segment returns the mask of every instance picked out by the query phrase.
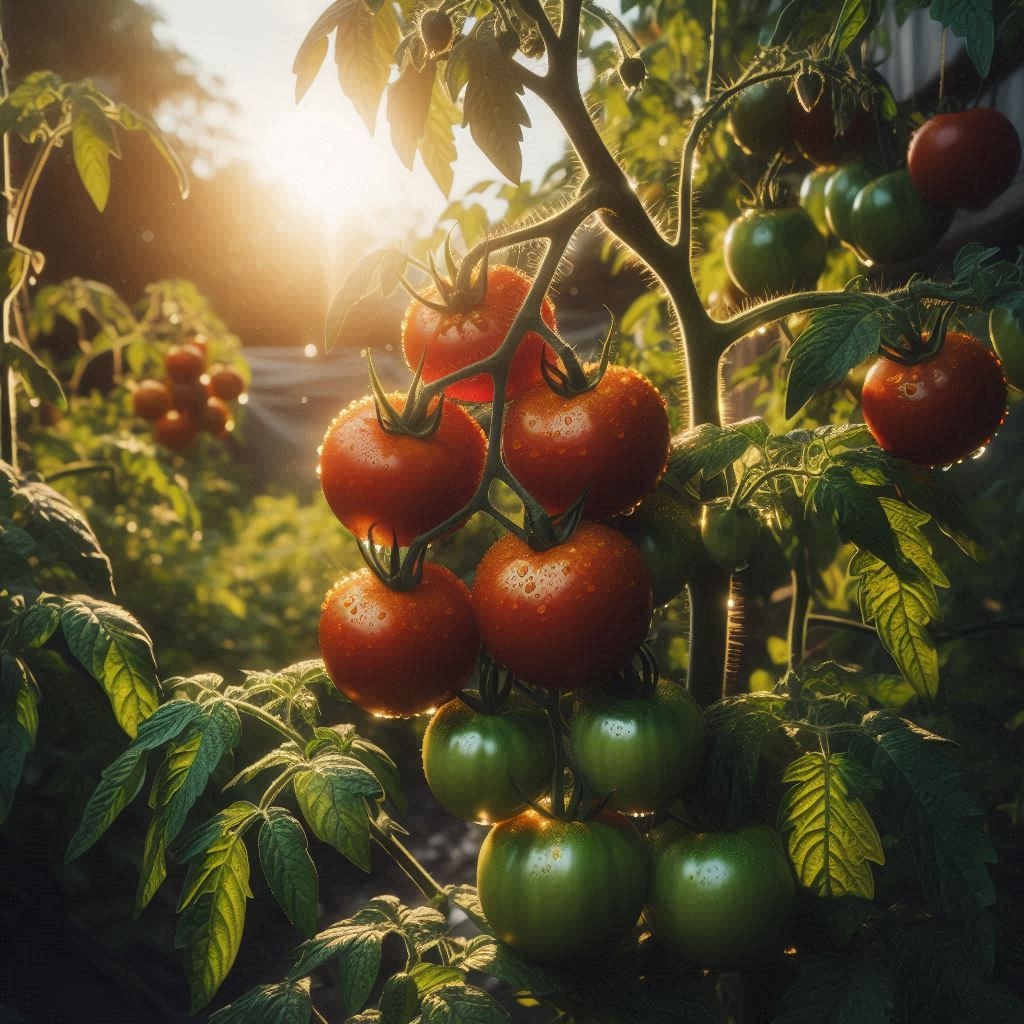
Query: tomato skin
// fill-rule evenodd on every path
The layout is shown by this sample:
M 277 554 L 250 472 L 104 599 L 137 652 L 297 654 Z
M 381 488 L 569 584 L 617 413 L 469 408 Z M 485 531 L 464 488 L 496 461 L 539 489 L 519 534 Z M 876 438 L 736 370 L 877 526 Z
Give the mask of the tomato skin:
M 861 190 L 873 181 L 876 176 L 867 166 L 859 162 L 851 162 L 838 167 L 829 177 L 824 189 L 825 216 L 829 228 L 841 241 L 849 242 L 852 236 L 851 219 L 853 203 Z
M 209 394 L 223 401 L 236 401 L 245 391 L 245 381 L 237 371 L 225 366 L 217 366 L 210 369 L 207 389 Z
M 138 386 L 132 393 L 132 404 L 134 416 L 153 421 L 161 419 L 171 409 L 171 395 L 164 383 L 156 380 L 147 379 L 140 382 Z
M 919 257 L 940 241 L 952 221 L 952 212 L 931 206 L 915 188 L 906 170 L 898 170 L 875 179 L 857 194 L 850 213 L 850 242 L 873 263 L 888 264 L 905 262 Z
M 164 364 L 166 373 L 169 378 L 180 381 L 197 381 L 205 367 L 205 354 L 196 346 L 187 344 L 180 346 L 172 346 L 165 356 Z
M 327 671 L 338 690 L 365 710 L 383 717 L 409 716 L 433 710 L 465 685 L 473 670 L 479 650 L 479 632 L 465 584 L 445 568 L 426 562 L 421 582 L 410 591 L 396 592 L 385 586 L 369 569 L 358 570 L 335 583 L 324 599 L 319 625 L 320 649 Z
M 969 110 L 939 114 L 929 119 L 912 137 L 907 154 L 908 172 L 915 186 L 928 202 L 937 207 L 948 208 L 985 206 L 1007 189 L 1015 177 L 1021 161 L 1021 140 L 1012 122 L 998 110 L 988 107 L 977 107 Z
M 486 437 L 477 422 L 461 407 L 446 402 L 438 428 L 428 437 L 422 439 L 385 431 L 378 422 L 373 396 L 366 396 L 339 412 L 328 428 L 320 450 L 318 470 L 323 495 L 339 521 L 357 537 L 366 537 L 372 525 L 376 540 L 389 544 L 394 533 L 400 546 L 408 545 L 415 537 L 440 524 L 469 501 L 481 481 L 486 457 Z M 404 396 L 392 393 L 387 399 L 398 412 L 404 408 Z
M 647 854 L 637 829 L 625 816 L 605 811 L 583 822 L 547 819 L 533 810 L 494 825 L 485 838 L 478 857 L 477 886 L 484 914 L 499 939 L 532 958 L 557 964 L 599 955 L 626 937 L 635 925 L 643 907 L 648 878 Z
M 877 443 L 891 455 L 934 468 L 960 461 L 988 443 L 1006 415 L 1007 386 L 997 356 L 971 335 L 948 331 L 940 353 L 926 361 L 907 367 L 881 356 L 867 372 L 861 396 L 863 418 Z
M 1002 363 L 1002 369 L 1010 386 L 1019 391 L 1024 391 L 1024 332 L 1018 324 L 1010 310 L 1000 307 L 992 308 L 989 319 L 989 337 L 995 351 Z
M 850 155 L 870 142 L 874 133 L 874 127 L 872 115 L 859 106 L 845 129 L 839 137 L 835 133 L 835 114 L 830 98 L 826 93 L 810 111 L 805 111 L 794 95 L 790 107 L 790 130 L 795 144 L 801 155 L 817 166 L 835 165 L 849 159 Z
M 481 304 L 464 312 L 440 313 L 414 300 L 408 306 L 402 325 L 402 346 L 409 369 L 417 369 L 422 358 L 423 381 L 430 382 L 491 355 L 504 340 L 510 326 L 524 303 L 532 283 L 528 276 L 509 266 L 498 265 L 489 268 L 486 294 Z M 554 355 L 538 333 L 528 332 L 521 340 L 510 368 L 505 398 L 512 399 L 531 383 L 541 380 L 541 357 L 544 350 L 553 361 Z M 444 390 L 449 397 L 468 402 L 484 402 L 493 400 L 493 381 L 487 374 L 479 374 L 451 385 Z M 554 305 L 545 297 L 541 310 L 542 318 L 553 330 L 556 326 Z M 424 297 L 432 301 L 441 301 L 435 287 L 424 292 Z
M 228 425 L 232 419 L 230 409 L 224 401 L 214 396 L 210 396 L 206 401 L 201 420 L 202 429 L 216 437 L 225 437 L 228 432 Z
M 195 421 L 189 413 L 171 409 L 167 414 L 154 422 L 153 427 L 154 438 L 157 443 L 171 450 L 179 453 L 187 449 L 195 440 L 199 433 L 199 427 Z
M 629 514 L 609 520 L 608 524 L 630 539 L 643 556 L 651 576 L 653 605 L 658 607 L 669 602 L 682 592 L 703 555 L 703 548 L 698 521 L 688 508 L 664 489 L 657 489 L 650 494 Z
M 599 800 L 610 793 L 607 808 L 631 814 L 653 812 L 662 808 L 693 785 L 702 767 L 706 743 L 706 729 L 702 712 L 683 685 L 659 679 L 651 697 L 621 697 L 602 689 L 591 689 L 584 694 L 575 708 L 570 728 L 573 758 Z
M 828 234 L 830 230 L 826 217 L 824 192 L 829 179 L 834 172 L 832 166 L 816 167 L 806 175 L 802 181 L 799 196 L 800 205 L 807 211 L 820 233 L 824 236 Z
M 734 283 L 748 295 L 756 297 L 813 289 L 825 265 L 826 243 L 807 211 L 800 207 L 769 210 L 750 209 L 734 220 L 727 230 L 724 241 L 724 257 L 727 270 Z
M 652 611 L 650 577 L 642 556 L 629 541 L 611 527 L 583 522 L 567 542 L 543 552 L 535 551 L 513 534 L 506 535 L 490 548 L 478 566 L 473 587 L 473 600 L 484 644 L 494 659 L 524 681 L 549 688 L 568 689 L 599 682 L 623 668 L 647 635 Z
M 781 950 L 794 919 L 796 888 L 792 870 L 779 835 L 767 826 L 751 825 L 729 833 L 691 833 L 671 821 L 650 835 L 651 875 L 645 919 L 655 936 L 688 965 L 727 969 L 754 963 Z
M 428 785 L 435 798 L 451 814 L 466 821 L 488 824 L 515 816 L 529 807 L 526 798 L 538 799 L 547 792 L 553 772 L 553 755 L 547 718 L 543 711 L 525 699 L 514 694 L 506 700 L 498 713 L 490 714 L 475 710 L 458 698 L 441 706 L 428 723 L 422 742 L 422 761 Z
M 701 537 L 708 556 L 717 564 L 731 572 L 739 571 L 746 567 L 752 549 L 760 529 L 760 525 L 755 515 L 746 507 L 731 508 L 728 499 L 719 499 L 709 503 L 704 507 L 701 523 Z
M 752 85 L 743 90 L 732 102 L 729 113 L 729 129 L 738 146 L 748 154 L 770 158 L 790 145 L 790 99 L 787 81 L 780 79 L 774 79 Z
M 509 469 L 551 515 L 563 512 L 589 487 L 584 515 L 595 520 L 623 512 L 637 504 L 657 483 L 667 464 L 671 431 L 664 398 L 647 378 L 630 368 L 611 364 L 594 388 L 565 399 L 542 381 L 526 389 L 507 409 L 502 438 L 502 452 Z

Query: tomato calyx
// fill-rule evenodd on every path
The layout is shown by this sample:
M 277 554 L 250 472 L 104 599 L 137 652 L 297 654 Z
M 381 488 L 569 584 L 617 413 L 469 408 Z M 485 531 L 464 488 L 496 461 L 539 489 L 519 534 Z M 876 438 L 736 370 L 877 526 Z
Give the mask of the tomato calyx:
M 933 324 L 930 328 L 922 331 L 912 330 L 904 331 L 903 340 L 907 342 L 907 348 L 884 344 L 880 345 L 879 352 L 892 362 L 905 366 L 911 366 L 934 359 L 943 347 L 948 327 L 956 308 L 955 304 L 949 303 L 940 307 Z
M 461 690 L 456 697 L 477 713 L 492 715 L 500 713 L 517 682 L 516 677 L 504 667 L 498 665 L 483 648 L 478 658 L 478 691 Z
M 582 367 L 574 353 L 569 350 L 563 351 L 560 356 L 561 366 L 552 361 L 544 351 L 541 360 L 541 374 L 550 389 L 565 400 L 592 390 L 598 386 L 606 371 L 614 354 L 613 326 L 610 326 L 607 334 L 602 343 L 600 357 L 597 363 L 589 372 Z
M 367 356 L 370 385 L 374 396 L 377 421 L 383 431 L 392 434 L 398 434 L 420 439 L 426 439 L 435 433 L 440 426 L 444 405 L 444 394 L 439 396 L 433 406 L 429 399 L 425 402 L 421 400 L 422 359 L 416 371 L 408 392 L 402 411 L 397 410 L 388 399 L 373 365 L 372 357 Z
M 381 582 L 391 590 L 398 592 L 405 592 L 414 589 L 422 580 L 426 549 L 426 545 L 413 544 L 404 558 L 394 532 L 390 546 L 385 547 L 374 540 L 374 525 L 371 525 L 366 538 L 356 537 L 356 544 L 367 566 Z
M 618 674 L 602 687 L 602 691 L 621 697 L 640 699 L 651 698 L 660 677 L 659 667 L 650 644 L 646 640 L 630 661 Z
M 566 510 L 552 517 L 544 509 L 528 492 L 523 492 L 520 496 L 523 501 L 526 527 L 524 539 L 532 550 L 542 552 L 564 543 L 572 537 L 583 518 L 584 509 L 589 492 L 589 485 Z

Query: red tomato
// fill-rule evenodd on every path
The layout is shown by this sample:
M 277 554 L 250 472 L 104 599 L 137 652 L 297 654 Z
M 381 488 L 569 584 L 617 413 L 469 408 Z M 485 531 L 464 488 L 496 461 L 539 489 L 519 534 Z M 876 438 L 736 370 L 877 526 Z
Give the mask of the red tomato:
M 207 432 L 217 437 L 222 437 L 226 435 L 231 416 L 230 408 L 224 401 L 214 396 L 210 396 L 207 400 L 202 415 L 202 428 Z
M 168 385 L 172 407 L 177 410 L 190 413 L 198 419 L 202 417 L 207 401 L 208 393 L 197 377 L 188 379 L 178 378 L 169 378 Z
M 488 269 L 486 296 L 479 305 L 464 311 L 440 313 L 414 300 L 409 305 L 402 326 L 402 345 L 409 368 L 416 370 L 423 358 L 423 380 L 430 382 L 491 355 L 505 339 L 508 330 L 523 304 L 532 283 L 530 278 L 512 267 L 499 265 Z M 540 366 L 542 354 L 547 347 L 540 335 L 530 331 L 521 339 L 510 369 L 505 397 L 513 398 L 531 383 L 542 379 Z M 445 389 L 449 397 L 471 402 L 490 401 L 493 397 L 493 382 L 487 374 L 480 374 L 460 381 Z M 550 327 L 555 328 L 555 309 L 546 298 L 542 305 L 542 317 Z M 430 301 L 441 301 L 435 287 L 424 293 Z
M 915 187 L 933 205 L 941 207 L 978 207 L 986 205 L 1005 190 L 1013 180 L 1020 165 L 1022 152 L 1021 141 L 1012 122 L 998 110 L 986 106 L 964 111 L 940 114 L 929 119 L 912 137 L 908 151 L 908 171 Z
M 849 159 L 852 154 L 869 143 L 874 133 L 872 115 L 858 106 L 851 120 L 841 135 L 837 136 L 835 132 L 835 116 L 830 97 L 826 93 L 810 111 L 805 111 L 794 95 L 791 104 L 791 117 L 790 126 L 794 142 L 803 156 L 817 166 L 837 164 Z
M 566 398 L 551 390 L 544 380 L 530 387 L 508 407 L 502 438 L 502 451 L 509 469 L 551 515 L 565 510 L 589 486 L 585 515 L 598 520 L 633 508 L 656 485 L 667 463 L 671 430 L 664 399 L 648 379 L 632 369 L 612 364 L 594 389 Z
M 367 395 L 340 412 L 330 424 L 320 450 L 318 473 L 325 498 L 337 518 L 355 535 L 365 538 L 373 525 L 376 540 L 390 544 L 394 532 L 400 545 L 407 545 L 416 537 L 441 523 L 469 502 L 481 480 L 486 457 L 486 438 L 481 428 L 463 408 L 446 402 L 438 428 L 428 437 L 422 439 L 385 431 L 378 421 L 373 397 Z M 388 401 L 400 412 L 404 407 L 404 396 L 391 394 Z
M 164 416 L 154 422 L 153 426 L 154 438 L 157 443 L 173 451 L 180 452 L 189 447 L 199 434 L 199 428 L 194 419 L 187 413 L 172 409 Z
M 237 371 L 225 366 L 211 367 L 207 387 L 209 394 L 225 401 L 235 401 L 242 395 L 245 389 L 244 379 Z
M 905 367 L 882 356 L 868 371 L 862 393 L 862 410 L 865 421 L 878 444 L 892 455 L 927 466 L 944 466 L 961 460 L 989 443 L 1006 414 L 1007 386 L 998 358 L 976 339 L 965 333 L 948 332 L 940 352 L 928 361 Z
M 421 582 L 412 590 L 400 592 L 389 589 L 368 569 L 359 570 L 340 580 L 329 590 L 322 607 L 319 628 L 320 648 L 327 672 L 340 692 L 364 709 L 379 716 L 408 716 L 433 710 L 466 684 L 473 670 L 479 650 L 479 632 L 466 586 L 454 574 L 439 565 L 425 563 Z
M 631 542 L 610 527 L 584 522 L 567 542 L 545 551 L 535 551 L 513 534 L 506 535 L 489 549 L 478 567 L 473 588 L 473 600 L 484 644 L 494 659 L 526 682 L 563 690 L 603 681 L 625 665 L 647 635 L 652 609 L 650 576 L 642 555 Z
M 186 381 L 198 380 L 205 367 L 205 354 L 196 346 L 188 344 L 181 346 L 172 346 L 168 351 L 165 357 L 165 370 L 168 377 L 175 380 Z
M 156 380 L 148 379 L 140 382 L 132 394 L 132 402 L 134 415 L 141 418 L 154 421 L 163 417 L 171 409 L 171 396 L 165 384 Z

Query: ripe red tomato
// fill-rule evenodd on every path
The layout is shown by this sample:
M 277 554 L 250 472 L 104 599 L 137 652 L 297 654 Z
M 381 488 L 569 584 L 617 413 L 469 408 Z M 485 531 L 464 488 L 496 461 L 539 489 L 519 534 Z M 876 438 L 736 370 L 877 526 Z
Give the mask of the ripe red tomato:
M 181 346 L 172 346 L 168 351 L 165 357 L 164 363 L 167 376 L 173 380 L 186 381 L 198 380 L 205 367 L 205 355 L 198 347 L 188 344 Z
M 912 137 L 907 156 L 910 177 L 918 191 L 934 206 L 948 208 L 985 206 L 1003 192 L 1013 180 L 1020 165 L 1022 152 L 1021 141 L 1012 122 L 998 110 L 988 107 L 978 107 L 969 110 L 939 114 L 929 119 Z
M 318 471 L 324 496 L 337 518 L 357 537 L 366 537 L 372 525 L 376 540 L 390 544 L 393 533 L 400 545 L 407 545 L 417 536 L 442 523 L 470 500 L 481 480 L 486 457 L 486 438 L 481 428 L 463 408 L 446 402 L 438 428 L 425 439 L 388 432 L 379 424 L 372 396 L 366 396 L 341 411 L 330 424 L 320 450 Z M 388 401 L 400 412 L 404 407 L 404 396 L 391 394 Z
M 214 366 L 210 371 L 207 387 L 209 394 L 225 401 L 235 401 L 242 395 L 245 389 L 245 381 L 237 371 L 225 366 Z
M 647 890 L 648 862 L 643 842 L 634 824 L 624 816 L 607 810 L 585 821 L 565 821 L 546 818 L 532 810 L 492 826 L 480 849 L 477 868 L 477 887 L 483 911 L 497 938 L 533 959 L 561 963 L 599 955 L 626 937 L 637 923 Z
M 611 364 L 595 388 L 567 398 L 555 393 L 544 380 L 526 389 L 507 409 L 502 438 L 502 450 L 507 466 L 550 514 L 562 513 L 590 485 L 585 510 L 587 518 L 600 519 L 626 511 L 636 505 L 656 484 L 667 464 L 671 430 L 664 399 L 648 379 L 632 369 Z
M 805 208 L 799 207 L 748 210 L 731 223 L 724 238 L 724 257 L 727 270 L 732 281 L 748 295 L 760 298 L 770 295 L 813 289 L 825 265 L 827 245 Z
M 153 427 L 154 438 L 157 443 L 175 452 L 181 452 L 188 448 L 198 436 L 199 428 L 196 422 L 189 413 L 171 409 L 167 414 L 154 422 Z
M 830 96 L 826 93 L 810 111 L 805 111 L 794 95 L 790 107 L 790 128 L 794 143 L 802 155 L 817 166 L 837 164 L 847 159 L 870 142 L 874 133 L 873 116 L 858 105 L 851 120 L 841 135 L 837 136 L 835 130 L 835 115 Z
M 494 659 L 526 682 L 562 690 L 600 682 L 624 667 L 646 636 L 652 612 L 650 576 L 642 556 L 632 543 L 610 527 L 584 522 L 567 542 L 545 551 L 535 551 L 513 534 L 506 535 L 489 549 L 478 566 L 473 588 L 473 601 L 485 646 Z
M 505 339 L 508 330 L 523 304 L 532 283 L 529 277 L 512 267 L 498 265 L 488 269 L 486 296 L 479 305 L 464 311 L 440 313 L 414 300 L 409 305 L 402 326 L 402 341 L 405 357 L 410 368 L 415 369 L 423 359 L 422 377 L 430 382 L 491 355 Z M 540 335 L 530 331 L 521 339 L 510 369 L 506 392 L 506 398 L 513 398 L 531 383 L 541 380 L 541 356 L 547 347 Z M 493 381 L 487 374 L 480 374 L 460 381 L 445 390 L 450 397 L 469 402 L 490 401 L 493 397 Z M 542 317 L 550 327 L 555 328 L 555 310 L 549 299 L 542 303 Z M 436 288 L 431 288 L 423 296 L 432 301 L 441 301 Z
M 205 404 L 201 418 L 202 429 L 216 437 L 222 437 L 226 435 L 231 416 L 230 408 L 224 401 L 214 396 L 209 396 Z
M 209 395 L 197 377 L 188 379 L 178 378 L 169 378 L 168 385 L 172 407 L 177 410 L 192 414 L 197 420 L 201 420 Z
M 319 628 L 320 649 L 327 671 L 338 690 L 362 708 L 380 717 L 409 716 L 433 710 L 465 685 L 473 670 L 479 650 L 479 632 L 466 586 L 454 574 L 439 565 L 425 563 L 421 583 L 407 592 L 392 591 L 369 569 L 358 570 L 337 582 L 329 591 L 322 606 Z
M 143 419 L 155 421 L 163 417 L 171 409 L 171 396 L 165 384 L 157 380 L 147 379 L 140 382 L 132 394 L 132 403 L 134 415 Z
M 942 349 L 932 359 L 907 367 L 881 356 L 866 374 L 862 395 L 862 412 L 866 423 L 877 443 L 892 455 L 927 466 L 942 466 L 958 462 L 989 443 L 1006 414 L 1007 386 L 998 358 L 986 347 L 971 335 L 948 331 Z

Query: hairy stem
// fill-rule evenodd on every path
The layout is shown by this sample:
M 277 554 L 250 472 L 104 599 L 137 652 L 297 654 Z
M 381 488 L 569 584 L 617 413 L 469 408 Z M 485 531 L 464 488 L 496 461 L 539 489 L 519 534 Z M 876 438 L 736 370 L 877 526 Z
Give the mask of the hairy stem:
M 791 571 L 793 592 L 791 600 L 788 628 L 789 668 L 795 670 L 802 662 L 806 654 L 806 643 L 811 595 L 811 570 L 809 549 L 801 543 L 796 555 L 796 562 Z
M 16 382 L 13 370 L 7 367 L 6 360 L 0 360 L 0 459 L 17 469 Z M 0 146 L 0 228 L 3 232 L 3 248 L 11 244 L 11 208 L 12 186 L 8 135 L 4 133 Z M 8 96 L 8 53 L 3 28 L 3 8 L 0 4 L 0 100 Z M 4 297 L 2 308 L 2 345 L 13 344 L 10 328 L 13 293 Z
M 374 841 L 396 864 L 423 895 L 428 900 L 444 895 L 444 890 L 409 850 L 392 834 L 372 820 L 369 823 L 370 835 Z

